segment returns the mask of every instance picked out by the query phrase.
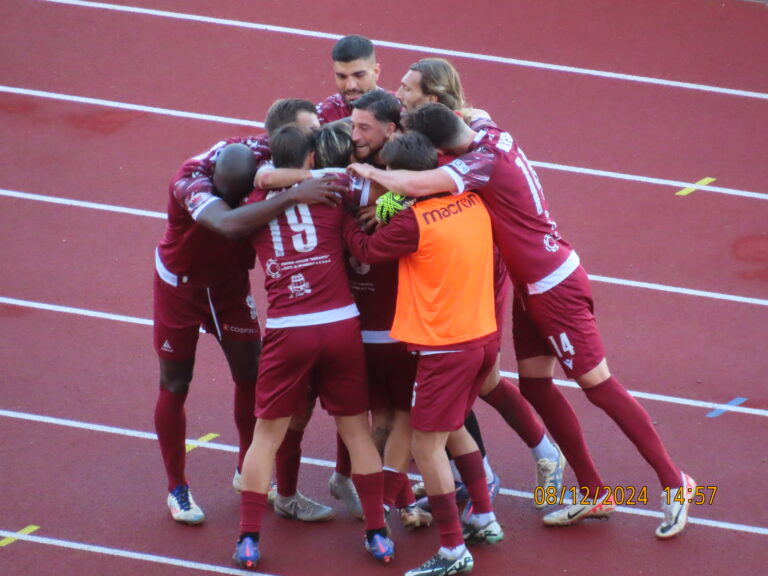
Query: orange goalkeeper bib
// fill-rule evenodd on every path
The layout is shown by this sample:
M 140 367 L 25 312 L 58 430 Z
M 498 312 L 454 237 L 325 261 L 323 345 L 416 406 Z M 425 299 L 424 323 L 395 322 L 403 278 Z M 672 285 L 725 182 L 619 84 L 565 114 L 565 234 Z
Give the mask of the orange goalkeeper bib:
M 490 217 L 479 195 L 473 192 L 466 192 L 459 195 L 448 195 L 420 201 L 412 207 L 419 229 L 419 243 L 417 251 L 401 258 L 399 264 L 397 304 L 391 334 L 393 338 L 412 344 L 437 347 L 466 342 L 491 334 L 497 330 L 495 315 L 493 272 L 493 245 Z

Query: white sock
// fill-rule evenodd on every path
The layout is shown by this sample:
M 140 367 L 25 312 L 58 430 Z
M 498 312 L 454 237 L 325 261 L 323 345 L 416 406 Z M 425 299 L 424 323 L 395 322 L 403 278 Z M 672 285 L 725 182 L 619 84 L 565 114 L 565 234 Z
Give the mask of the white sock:
M 540 443 L 531 449 L 535 461 L 540 459 L 557 460 L 559 456 L 558 450 L 550 440 L 545 433 Z
M 483 457 L 483 463 L 487 481 L 488 485 L 493 481 L 494 477 L 494 473 L 489 463 L 487 456 Z
M 462 544 L 454 548 L 440 547 L 439 552 L 442 556 L 450 559 L 451 560 L 455 560 L 459 558 L 466 550 L 466 546 Z
M 485 526 L 489 523 L 496 520 L 495 513 L 490 511 L 489 513 L 479 514 L 473 514 L 469 516 L 469 521 L 473 527 L 477 528 L 481 528 Z

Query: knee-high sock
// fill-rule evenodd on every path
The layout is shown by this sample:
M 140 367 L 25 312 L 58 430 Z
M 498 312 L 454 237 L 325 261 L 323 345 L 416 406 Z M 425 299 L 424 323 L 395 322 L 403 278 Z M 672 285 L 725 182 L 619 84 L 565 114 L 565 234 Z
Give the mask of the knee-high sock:
M 467 488 L 473 507 L 473 513 L 478 514 L 488 513 L 493 511 L 484 469 L 482 456 L 479 451 L 474 451 L 454 458 L 454 461 L 459 471 L 462 481 Z
M 562 393 L 554 384 L 552 378 L 534 378 L 520 377 L 520 391 L 536 410 L 555 441 L 559 446 L 577 478 L 580 488 L 587 490 L 590 495 L 597 494 L 603 483 L 593 461 L 586 444 L 580 424 L 573 409 Z
M 186 419 L 184 405 L 187 394 L 176 394 L 161 387 L 156 404 L 154 418 L 156 431 L 167 476 L 169 493 L 177 486 L 188 483 L 185 474 L 186 448 L 185 444 L 186 428 Z
M 526 444 L 530 448 L 537 446 L 542 439 L 545 432 L 544 427 L 537 417 L 531 406 L 512 382 L 502 377 L 496 387 L 489 393 L 481 398 L 495 409 Z
M 349 452 L 340 435 L 337 432 L 337 450 L 335 471 L 339 474 L 347 477 L 351 477 L 351 460 Z
M 364 522 L 366 530 L 374 530 L 383 528 L 385 524 L 383 503 L 384 497 L 384 476 L 383 471 L 369 474 L 352 474 L 351 478 L 357 491 L 365 517 Z
M 454 548 L 464 544 L 459 515 L 454 492 L 450 492 L 446 494 L 436 495 L 429 495 L 428 497 L 432 510 L 433 518 L 438 527 L 440 538 L 440 546 L 448 548 Z
M 235 381 L 234 412 L 234 419 L 239 438 L 238 470 L 242 472 L 242 466 L 245 455 L 252 442 L 253 434 L 256 421 L 255 412 L 255 380 L 250 380 L 246 381 Z
M 267 494 L 248 491 L 243 490 L 241 494 L 241 506 L 240 533 L 257 533 L 261 531 L 262 521 L 267 505 Z
M 620 382 L 612 377 L 597 385 L 584 391 L 590 402 L 604 410 L 618 425 L 627 437 L 631 440 L 645 460 L 653 467 L 663 487 L 678 487 L 682 485 L 682 473 L 669 456 L 663 443 L 646 411 L 634 397 L 630 395 Z
M 281 445 L 277 451 L 275 459 L 275 465 L 277 485 L 279 494 L 286 497 L 293 496 L 297 490 L 298 477 L 301 459 L 301 444 L 304 432 L 302 431 L 296 431 L 289 428 Z

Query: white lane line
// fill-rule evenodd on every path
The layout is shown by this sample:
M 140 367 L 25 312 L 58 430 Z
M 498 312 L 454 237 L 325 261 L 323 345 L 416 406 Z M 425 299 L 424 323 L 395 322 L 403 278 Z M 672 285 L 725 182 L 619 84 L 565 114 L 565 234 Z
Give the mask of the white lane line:
M 242 125 L 263 128 L 264 123 L 248 120 L 212 115 L 137 104 L 57 93 L 52 92 L 0 85 L 0 92 L 65 101 L 83 104 L 100 106 L 184 118 L 229 124 Z
M 373 43 L 378 46 L 406 51 L 474 60 L 575 74 L 654 85 L 764 100 L 768 100 L 768 93 L 736 89 L 678 81 L 578 67 L 560 65 L 542 62 L 425 46 L 372 39 Z M 76 0 L 40 0 L 48 3 L 63 4 L 74 6 L 107 10 L 204 23 L 330 40 L 338 40 L 343 35 L 310 30 L 190 14 L 107 3 Z
M 759 416 L 768 417 L 768 410 L 764 409 L 746 407 L 741 405 L 723 404 L 658 394 L 639 391 L 627 390 L 631 395 L 637 398 L 710 410 L 714 409 L 733 412 L 737 412 Z M 554 383 L 563 387 L 578 389 L 579 385 L 573 381 L 560 379 L 554 379 Z M 508 371 L 501 371 L 502 376 L 519 380 L 519 373 Z M 729 409 L 726 410 L 726 405 Z
M 166 220 L 167 216 L 165 213 L 132 208 L 78 200 L 60 197 L 56 197 L 22 192 L 5 189 L 0 189 L 0 196 L 63 205 L 106 211 L 111 212 L 156 218 Z
M 139 431 L 44 416 L 5 410 L 0 410 L 0 417 L 5 417 L 40 423 L 65 426 L 84 430 L 116 434 L 136 438 L 156 440 L 156 435 Z M 768 529 L 761 527 L 689 517 L 689 521 L 694 524 L 700 524 L 715 528 L 764 535 L 768 535 Z M 233 453 L 238 453 L 238 447 L 212 442 L 199 442 L 188 438 L 186 442 L 202 448 Z M 627 514 L 658 518 L 663 517 L 662 513 L 640 507 L 621 506 L 616 509 Z M 501 488 L 500 493 L 508 496 L 532 500 L 535 496 L 531 492 L 505 488 Z M 312 465 L 331 469 L 335 467 L 335 462 L 325 460 L 301 457 L 302 464 Z M 416 474 L 408 474 L 412 480 L 419 481 L 423 478 Z M 0 536 L 4 535 L 0 530 Z
M 152 326 L 154 321 L 147 319 L 123 315 L 95 311 L 86 309 L 31 301 L 5 297 L 0 297 L 0 304 L 10 305 L 27 308 L 63 313 L 116 321 L 126 323 Z
M 599 275 L 589 274 L 589 278 L 593 281 L 630 287 L 640 288 L 673 293 L 728 301 L 763 306 L 768 306 L 768 300 L 706 291 L 677 287 L 667 286 L 654 283 L 636 281 L 610 277 Z
M 695 183 L 630 174 L 565 165 L 551 163 L 538 161 L 530 161 L 529 163 L 538 168 L 569 172 L 586 175 L 630 181 L 676 188 L 687 188 L 694 187 L 698 191 L 700 190 L 730 195 L 764 200 L 768 200 L 768 194 L 764 193 L 706 185 L 699 185 Z
M 0 529 L 0 536 L 9 537 L 22 541 L 72 550 L 152 563 L 205 572 L 239 576 L 274 576 L 266 573 L 248 571 L 216 565 L 208 564 L 170 557 L 90 544 L 74 541 L 31 535 L 26 535 Z
M 14 94 L 77 103 L 102 106 L 127 110 L 132 110 L 184 118 L 263 128 L 264 123 L 255 121 L 205 114 L 201 114 L 164 108 L 153 107 L 123 102 L 91 98 L 39 90 L 35 90 L 5 85 L 0 85 L 0 93 Z M 631 181 L 680 189 L 695 186 L 697 191 L 705 191 L 755 199 L 768 200 L 768 193 L 764 193 L 718 186 L 698 185 L 694 183 L 595 169 L 579 167 L 541 161 L 531 161 L 530 163 L 538 168 L 627 181 Z

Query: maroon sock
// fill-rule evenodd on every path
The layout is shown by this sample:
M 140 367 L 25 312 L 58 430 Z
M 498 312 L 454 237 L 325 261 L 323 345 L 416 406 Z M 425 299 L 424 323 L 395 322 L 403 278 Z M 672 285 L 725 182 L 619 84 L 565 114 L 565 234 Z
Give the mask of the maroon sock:
M 615 421 L 627 437 L 631 440 L 645 460 L 651 465 L 657 474 L 663 487 L 677 487 L 682 485 L 682 477 L 681 472 L 668 455 L 663 443 L 646 411 L 634 397 L 629 394 L 619 381 L 611 377 L 596 386 L 585 390 L 586 395 L 590 402 L 602 409 Z
M 588 490 L 589 494 L 595 495 L 603 484 L 587 447 L 580 424 L 573 409 L 563 394 L 554 384 L 552 378 L 534 378 L 520 377 L 520 392 L 537 411 L 555 441 L 559 446 L 577 478 L 580 488 Z
M 184 405 L 187 394 L 175 394 L 161 387 L 156 403 L 154 419 L 156 431 L 160 445 L 163 460 L 167 475 L 169 492 L 179 485 L 188 484 L 185 474 L 186 444 L 186 419 Z
M 403 478 L 405 475 L 393 470 L 387 469 L 383 469 L 384 479 L 384 495 L 383 502 L 391 509 L 397 507 L 398 498 L 402 488 Z
M 428 496 L 432 511 L 433 519 L 438 527 L 440 538 L 440 546 L 448 548 L 454 548 L 464 544 L 461 525 L 454 491 L 445 494 Z
M 454 462 L 459 472 L 462 481 L 466 487 L 474 508 L 474 513 L 479 514 L 488 513 L 493 511 L 488 488 L 488 484 L 484 468 L 482 454 L 478 451 L 474 451 L 460 456 L 454 457 Z
M 395 502 L 396 507 L 399 508 L 406 506 L 414 505 L 416 503 L 416 499 L 412 489 L 410 480 L 406 473 L 401 473 L 402 478 L 401 483 L 401 489 Z
M 260 532 L 263 518 L 267 505 L 267 494 L 243 490 L 241 494 L 241 506 L 240 533 L 254 532 Z
M 289 497 L 294 495 L 297 490 L 298 477 L 301 460 L 301 444 L 304 432 L 302 431 L 296 431 L 289 428 L 281 445 L 276 453 L 275 462 L 276 477 L 278 492 L 281 496 Z
M 337 432 L 337 443 L 336 472 L 346 477 L 351 477 L 351 461 L 349 452 L 340 435 Z
M 481 398 L 495 409 L 526 444 L 529 448 L 533 448 L 539 444 L 544 436 L 545 430 L 531 406 L 512 382 L 502 377 L 497 386 L 489 393 Z
M 382 471 L 370 474 L 352 474 L 351 477 L 359 496 L 364 515 L 364 524 L 366 530 L 374 530 L 383 528 L 385 524 L 383 504 L 384 496 L 384 475 Z
M 242 466 L 245 455 L 252 442 L 253 434 L 256 421 L 255 413 L 255 390 L 256 380 L 248 381 L 235 381 L 234 412 L 234 419 L 239 438 L 238 470 L 242 472 Z

